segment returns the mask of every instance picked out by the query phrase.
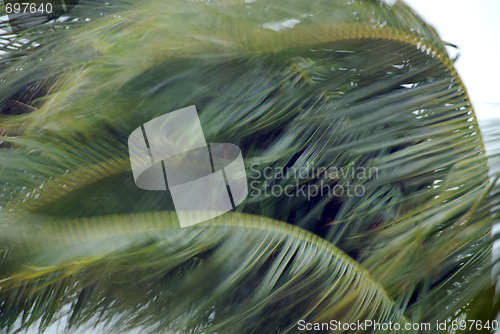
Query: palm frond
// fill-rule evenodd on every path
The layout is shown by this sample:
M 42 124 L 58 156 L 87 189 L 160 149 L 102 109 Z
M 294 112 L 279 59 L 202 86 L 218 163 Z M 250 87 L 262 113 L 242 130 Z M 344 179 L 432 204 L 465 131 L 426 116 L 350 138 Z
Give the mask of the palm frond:
M 3 262 L 16 259 L 15 265 L 3 266 L 0 297 L 0 322 L 3 328 L 14 330 L 36 324 L 42 329 L 64 314 L 69 314 L 69 326 L 90 325 L 98 318 L 116 332 L 136 328 L 149 332 L 264 332 L 295 331 L 299 320 L 328 322 L 329 317 L 348 322 L 369 318 L 381 322 L 407 323 L 398 304 L 387 296 L 382 286 L 370 279 L 369 274 L 352 259 L 335 246 L 300 228 L 266 218 L 241 214 L 229 214 L 197 227 L 179 229 L 174 211 L 131 215 L 99 217 L 73 221 L 48 222 L 41 218 L 30 221 L 11 219 L 0 238 L 9 255 Z M 287 317 L 280 315 L 285 310 Z
M 170 195 L 143 191 L 135 187 L 129 170 L 126 140 L 131 131 L 152 118 L 188 105 L 197 105 L 207 142 L 233 142 L 241 146 L 251 181 L 258 181 L 253 194 L 237 210 L 280 220 L 307 229 L 348 254 L 371 274 L 393 300 L 403 301 L 408 318 L 422 321 L 455 315 L 490 288 L 485 277 L 491 266 L 491 225 L 498 216 L 498 191 L 491 183 L 482 136 L 466 91 L 438 35 L 401 1 L 390 7 L 381 1 L 292 1 L 269 0 L 245 3 L 234 1 L 196 2 L 151 0 L 138 2 L 124 1 L 82 1 L 63 22 L 54 22 L 30 29 L 17 36 L 3 35 L 9 42 L 2 50 L 10 53 L 0 61 L 3 83 L 0 87 L 3 142 L 0 179 L 4 188 L 0 200 L 3 211 L 28 216 L 43 215 L 47 221 L 136 212 L 153 212 L 171 209 Z M 320 186 L 362 186 L 363 196 L 334 195 L 308 196 L 265 195 L 265 189 L 273 186 L 298 188 Z M 320 168 L 343 170 L 375 169 L 376 173 L 365 178 L 349 174 L 330 177 L 309 173 Z M 303 172 L 285 177 L 261 178 L 270 167 L 272 171 L 290 168 Z M 275 244 L 263 233 L 251 240 L 257 245 Z M 324 319 L 339 310 L 325 308 Z

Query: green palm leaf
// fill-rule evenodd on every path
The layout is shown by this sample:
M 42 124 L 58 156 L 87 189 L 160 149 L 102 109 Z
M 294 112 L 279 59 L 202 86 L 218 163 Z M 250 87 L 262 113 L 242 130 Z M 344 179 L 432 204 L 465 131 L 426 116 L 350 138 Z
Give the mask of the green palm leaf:
M 371 279 L 368 273 L 352 259 L 335 246 L 302 229 L 266 218 L 239 214 L 229 214 L 205 224 L 191 228 L 179 229 L 175 212 L 159 212 L 133 215 L 99 217 L 74 221 L 47 222 L 43 218 L 25 224 L 13 218 L 1 237 L 2 243 L 9 251 L 9 258 L 15 260 L 2 275 L 2 290 L 0 294 L 2 327 L 15 329 L 16 320 L 22 316 L 21 329 L 39 320 L 41 330 L 50 323 L 52 318 L 70 314 L 69 324 L 74 325 L 98 318 L 116 331 L 138 327 L 145 331 L 162 332 L 170 330 L 184 332 L 262 332 L 293 331 L 299 320 L 314 321 L 329 321 L 329 316 L 345 323 L 367 319 L 383 322 L 391 321 L 403 324 L 407 322 L 397 304 L 388 297 L 382 287 Z M 280 315 L 285 310 L 287 317 Z
M 71 323 L 98 322 L 95 313 L 114 324 L 117 317 L 134 319 L 123 326 L 146 326 L 154 331 L 160 323 L 179 330 L 218 331 L 240 325 L 242 331 L 289 330 L 300 316 L 324 320 L 369 318 L 402 320 L 401 311 L 412 321 L 436 321 L 474 314 L 469 306 L 491 291 L 491 224 L 498 219 L 498 189 L 488 177 L 488 165 L 481 134 L 465 88 L 436 32 L 400 1 L 391 7 L 380 1 L 288 1 L 270 0 L 245 3 L 235 1 L 199 2 L 151 1 L 79 2 L 65 22 L 52 22 L 26 31 L 20 36 L 4 34 L 6 55 L 1 61 L 0 103 L 3 135 L 0 165 L 0 204 L 5 221 L 17 217 L 3 233 L 5 260 L 2 264 L 2 322 L 10 328 L 19 316 L 26 327 L 40 319 L 43 328 L 73 299 Z M 105 227 L 153 217 L 160 224 L 166 224 L 160 211 L 173 209 L 169 193 L 144 192 L 133 185 L 128 158 L 127 138 L 131 131 L 150 119 L 188 105 L 196 105 L 208 142 L 235 142 L 242 150 L 247 167 L 251 196 L 236 210 L 257 216 L 242 216 L 247 223 L 225 228 L 194 228 L 185 231 L 162 225 L 163 238 L 150 235 L 134 224 L 139 239 L 122 236 L 116 227 L 116 248 L 107 249 L 100 235 Z M 296 189 L 325 186 L 362 187 L 364 195 L 330 194 L 319 196 L 267 196 L 265 190 L 272 186 Z M 43 218 L 35 224 L 47 243 L 31 248 L 34 242 L 7 231 L 28 226 L 35 215 Z M 312 232 L 313 240 L 276 232 L 270 219 L 280 220 Z M 347 174 L 313 176 L 310 172 L 320 168 L 377 171 L 365 177 Z M 34 264 L 36 252 L 50 267 L 39 276 L 16 263 Z M 303 173 L 265 179 L 263 173 L 290 168 Z M 148 302 L 171 293 L 175 301 L 149 307 Z M 181 249 L 191 232 L 196 236 L 191 254 Z M 215 275 L 214 281 L 201 281 L 203 269 Z M 133 278 L 144 276 L 150 284 L 138 287 Z M 220 310 L 228 294 L 234 307 Z M 57 253 L 51 250 L 58 237 L 63 245 Z M 285 262 L 310 271 L 291 271 Z M 139 294 L 124 291 L 131 283 Z M 99 226 L 80 229 L 84 221 Z M 169 285 L 177 287 L 184 295 L 172 293 Z M 209 318 L 217 304 L 216 319 Z M 496 309 L 487 303 L 480 309 Z M 121 260 L 129 272 L 122 272 Z M 198 286 L 203 297 L 194 294 Z

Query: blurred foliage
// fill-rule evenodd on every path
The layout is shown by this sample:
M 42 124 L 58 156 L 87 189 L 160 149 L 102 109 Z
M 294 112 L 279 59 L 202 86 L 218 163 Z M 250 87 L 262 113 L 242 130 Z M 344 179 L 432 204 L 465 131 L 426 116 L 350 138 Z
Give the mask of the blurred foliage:
M 24 31 L 18 35 L 1 32 L 3 57 L 0 61 L 0 185 L 0 328 L 7 333 L 37 325 L 42 331 L 53 322 L 66 321 L 69 328 L 96 326 L 96 332 L 120 332 L 134 328 L 146 332 L 254 333 L 297 332 L 297 320 L 327 321 L 432 322 L 457 318 L 493 320 L 499 308 L 493 302 L 491 225 L 498 220 L 499 198 L 494 178 L 490 180 L 484 143 L 467 93 L 438 34 L 401 1 L 390 7 L 383 1 L 292 0 L 234 1 L 81 1 L 66 17 Z M 362 185 L 366 191 L 362 197 L 338 196 L 297 197 L 252 195 L 233 212 L 197 226 L 179 229 L 169 193 L 144 191 L 134 185 L 128 158 L 127 135 L 149 119 L 189 105 L 196 105 L 207 142 L 231 142 L 241 147 L 250 178 L 270 167 L 311 171 L 321 168 L 351 169 L 376 168 L 377 173 L 366 179 L 348 175 L 326 180 L 328 185 Z M 259 186 L 318 185 L 318 178 L 292 175 Z

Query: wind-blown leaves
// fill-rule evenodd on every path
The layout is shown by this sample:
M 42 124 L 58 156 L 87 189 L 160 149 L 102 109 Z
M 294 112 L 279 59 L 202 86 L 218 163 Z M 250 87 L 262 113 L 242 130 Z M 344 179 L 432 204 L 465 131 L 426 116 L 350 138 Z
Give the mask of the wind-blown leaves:
M 52 315 L 58 317 L 67 312 L 65 305 L 70 305 L 69 324 L 73 325 L 97 318 L 110 325 L 106 330 L 120 331 L 138 327 L 147 332 L 243 332 L 248 333 L 293 331 L 299 320 L 328 322 L 329 317 L 346 322 L 368 319 L 380 322 L 407 323 L 398 305 L 387 296 L 382 287 L 372 280 L 367 272 L 338 248 L 310 233 L 294 226 L 261 217 L 237 214 L 229 214 L 192 228 L 179 229 L 175 212 L 159 212 L 133 215 L 100 217 L 75 221 L 21 223 L 13 219 L 0 238 L 3 245 L 16 260 L 11 270 L 2 270 L 2 290 L 0 294 L 0 324 L 15 329 L 17 316 L 23 316 L 23 327 L 35 321 L 42 315 L 40 325 L 42 329 L 50 323 Z
M 0 179 L 4 189 L 0 197 L 3 213 L 15 213 L 23 227 L 35 214 L 45 217 L 40 226 L 51 226 L 53 221 L 97 216 L 173 209 L 169 193 L 146 192 L 135 187 L 129 169 L 126 140 L 131 131 L 150 119 L 188 105 L 197 105 L 207 142 L 233 142 L 242 149 L 248 172 L 251 195 L 237 210 L 283 221 L 306 229 L 348 254 L 380 284 L 378 292 L 390 296 L 412 321 L 431 321 L 456 316 L 492 288 L 489 281 L 492 222 L 498 219 L 498 189 L 491 186 L 483 142 L 467 93 L 435 31 L 419 19 L 402 1 L 391 7 L 380 1 L 286 1 L 270 0 L 247 3 L 236 1 L 196 2 L 151 0 L 110 2 L 84 1 L 74 8 L 66 22 L 55 22 L 25 31 L 22 36 L 11 36 L 4 49 L 10 52 L 0 63 L 2 71 L 1 99 L 3 143 Z M 109 256 L 80 264 L 78 277 L 47 277 L 64 287 L 85 282 L 84 268 L 103 268 L 120 259 Z M 299 188 L 360 186 L 363 195 L 334 194 L 310 196 L 300 195 Z M 165 321 L 191 328 L 196 310 L 164 312 Z M 298 312 L 276 304 L 272 307 L 255 300 L 256 311 L 269 308 L 288 325 Z M 260 231 L 252 240 L 254 247 L 263 246 L 261 262 L 273 253 L 264 245 L 286 246 Z M 238 255 L 238 244 L 202 234 L 199 241 L 217 249 L 216 240 Z M 242 304 L 248 291 L 226 277 L 219 287 L 238 295 Z M 291 187 L 298 195 L 265 195 L 269 187 Z M 280 268 L 274 267 L 257 278 L 272 285 Z M 174 274 L 164 279 L 177 283 L 194 304 L 196 299 Z M 327 306 L 320 315 L 325 322 L 335 318 L 338 310 Z M 93 277 L 95 285 L 111 285 L 120 278 Z M 60 288 L 50 289 L 56 300 L 74 297 Z M 25 47 L 9 48 L 22 38 L 41 44 L 35 47 L 25 42 Z M 311 173 L 320 168 L 341 171 L 333 176 Z M 33 313 L 32 319 L 50 319 L 53 311 Z M 287 296 L 295 303 L 305 298 L 300 290 Z M 358 315 L 358 304 L 349 304 L 349 320 Z M 241 280 L 251 279 L 244 267 L 238 267 Z M 275 176 L 287 168 L 300 171 L 287 176 Z M 313 259 L 299 253 L 292 260 L 303 261 Z M 364 311 L 379 313 L 378 306 L 370 304 Z M 273 323 L 265 323 L 263 328 L 287 329 Z M 331 287 L 322 284 L 318 294 L 327 294 Z M 310 265 L 324 261 L 318 252 Z M 82 301 L 94 294 L 82 289 Z M 177 257 L 172 250 L 164 261 L 172 261 Z M 15 266 L 8 256 L 2 267 Z M 80 302 L 72 319 L 80 319 Z M 228 235 L 240 237 L 236 226 Z M 129 219 L 124 215 L 113 218 L 116 222 Z M 301 286 L 301 278 L 286 277 Z M 368 175 L 357 175 L 362 170 L 374 171 Z M 188 232 L 176 231 L 178 238 Z

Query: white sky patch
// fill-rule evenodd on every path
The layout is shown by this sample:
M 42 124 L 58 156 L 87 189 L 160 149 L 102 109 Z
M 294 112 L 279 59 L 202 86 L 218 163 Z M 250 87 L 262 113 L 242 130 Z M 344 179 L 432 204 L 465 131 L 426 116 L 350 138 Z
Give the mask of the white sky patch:
M 301 22 L 300 20 L 294 19 L 287 19 L 280 21 L 276 22 L 272 22 L 266 23 L 262 25 L 263 28 L 272 30 L 277 31 L 284 30 L 282 29 L 292 28 L 297 24 Z
M 399 0 L 383 0 L 387 5 L 392 6 Z
M 497 81 L 500 76 L 500 67 L 498 63 L 500 52 L 500 21 L 498 17 L 500 10 L 500 0 L 438 0 L 404 0 L 407 4 L 415 10 L 424 20 L 435 28 L 442 39 L 458 46 L 460 55 L 455 65 L 467 89 L 470 98 L 479 119 L 486 118 L 500 118 L 500 89 Z

